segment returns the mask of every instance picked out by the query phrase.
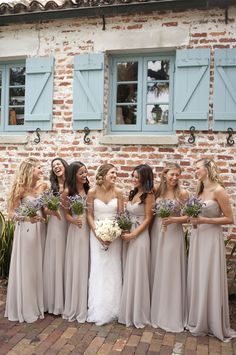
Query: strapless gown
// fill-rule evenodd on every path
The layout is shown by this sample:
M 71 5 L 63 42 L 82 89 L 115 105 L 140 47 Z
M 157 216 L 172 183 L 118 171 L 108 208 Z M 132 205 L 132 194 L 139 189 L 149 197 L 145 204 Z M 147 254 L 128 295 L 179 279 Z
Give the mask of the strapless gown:
M 127 244 L 123 262 L 124 270 L 123 283 L 123 287 L 121 299 L 121 304 L 119 316 L 119 322 L 129 326 L 133 325 L 137 328 L 142 328 L 145 326 L 150 324 L 150 284 L 149 280 L 150 266 L 150 239 L 148 229 L 147 227 L 143 232 L 139 234 L 137 238 L 125 243 Z M 144 204 L 127 202 L 127 209 L 133 221 L 132 229 L 134 229 L 136 223 L 142 223 L 145 217 Z
M 91 262 L 90 269 L 89 285 L 88 308 L 88 313 L 87 322 L 95 322 L 98 326 L 112 321 L 117 318 L 119 313 L 121 292 L 122 280 L 121 249 L 121 239 L 118 238 L 110 244 L 108 250 L 103 250 L 101 244 L 97 239 L 91 230 L 90 237 L 90 258 Z M 102 220 L 106 218 L 113 218 L 117 213 L 117 197 L 110 200 L 107 204 L 96 198 L 94 201 L 94 220 Z
M 63 313 L 64 305 L 64 267 L 66 244 L 66 238 L 67 234 L 68 224 L 65 218 L 64 213 L 62 208 L 60 208 L 61 220 L 60 220 L 55 216 L 50 216 L 48 222 L 46 239 L 44 259 L 43 270 L 44 292 L 44 310 L 54 314 L 58 315 Z
M 45 223 L 39 222 L 33 224 L 29 222 L 17 222 L 15 230 L 12 251 L 8 285 L 5 316 L 12 321 L 26 322 L 31 323 L 44 316 L 43 293 L 43 259 L 46 229 Z M 25 203 L 28 199 L 32 201 L 35 197 L 28 196 L 21 201 Z
M 152 227 L 151 234 L 151 291 L 152 295 L 151 302 L 151 323 L 154 328 L 158 327 L 170 332 L 182 332 L 186 323 L 186 258 L 184 238 L 183 228 L 181 224 L 169 224 L 163 234 L 161 223 L 161 218 L 155 217 Z
M 197 229 L 193 229 L 190 238 L 190 244 L 188 266 L 187 287 L 188 309 L 188 316 L 187 327 L 193 335 L 198 336 L 209 335 L 213 335 L 223 341 L 227 341 L 231 338 L 236 336 L 236 332 L 230 329 L 228 298 L 228 292 L 224 240 L 221 225 L 202 224 L 197 226 Z M 206 217 L 221 217 L 221 211 L 217 202 L 213 200 L 207 200 L 203 208 L 202 215 Z

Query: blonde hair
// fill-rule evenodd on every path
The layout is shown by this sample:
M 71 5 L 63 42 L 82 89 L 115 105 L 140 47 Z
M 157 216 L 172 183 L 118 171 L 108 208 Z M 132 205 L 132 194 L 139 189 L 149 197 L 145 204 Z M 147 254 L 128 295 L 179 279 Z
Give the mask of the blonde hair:
M 112 164 L 106 163 L 108 164 L 104 164 L 99 167 L 97 171 L 96 178 L 96 184 L 100 186 L 102 185 L 104 181 L 104 177 L 107 175 L 108 171 L 112 169 L 113 168 L 114 168 L 116 167 Z
M 163 170 L 162 169 L 160 185 L 158 187 L 155 194 L 157 199 L 157 197 L 164 197 L 164 195 L 167 189 L 166 176 L 167 172 L 171 170 L 177 169 L 181 172 L 180 173 L 182 172 L 180 165 L 179 167 L 179 164 L 172 162 L 168 163 L 167 163 Z M 180 200 L 181 192 L 181 191 L 178 181 L 176 185 L 174 188 L 173 193 L 174 191 L 174 196 L 176 200 Z
M 211 182 L 215 182 L 219 184 L 223 187 L 224 187 L 224 185 L 222 179 L 220 178 L 218 169 L 216 164 L 213 160 L 209 159 L 201 158 L 194 163 L 203 162 L 203 165 L 206 170 L 207 170 L 208 177 Z M 204 188 L 203 182 L 200 181 L 197 187 L 197 195 L 200 195 L 202 192 Z
M 10 192 L 8 202 L 9 207 L 12 207 L 13 204 L 15 199 L 20 197 L 21 194 L 23 190 L 25 190 L 29 189 L 32 183 L 33 175 L 34 168 L 39 164 L 39 160 L 36 158 L 27 158 L 21 162 L 18 170 L 15 175 L 12 186 Z

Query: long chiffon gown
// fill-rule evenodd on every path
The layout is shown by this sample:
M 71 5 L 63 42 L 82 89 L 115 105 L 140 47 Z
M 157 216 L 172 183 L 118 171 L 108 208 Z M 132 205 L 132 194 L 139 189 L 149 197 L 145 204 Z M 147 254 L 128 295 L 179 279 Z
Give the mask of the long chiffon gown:
M 69 224 L 65 259 L 65 305 L 63 314 L 63 318 L 71 322 L 75 320 L 79 323 L 85 323 L 87 316 L 87 293 L 88 283 L 89 261 L 89 228 L 86 220 L 86 216 L 84 213 L 82 228 L 80 228 L 73 224 Z
M 12 321 L 26 322 L 31 323 L 44 316 L 43 293 L 43 258 L 46 230 L 45 224 L 41 222 L 34 223 L 26 222 L 16 222 L 10 266 L 7 295 L 5 317 Z M 31 196 L 26 196 L 21 202 L 33 201 L 35 198 Z
M 142 328 L 146 325 L 150 325 L 150 283 L 149 279 L 150 267 L 150 240 L 149 233 L 147 228 L 136 238 L 128 242 L 126 250 L 124 264 L 123 287 L 122 291 L 120 312 L 118 322 L 130 326 L 134 325 L 137 328 Z M 132 230 L 136 227 L 136 223 L 142 224 L 145 216 L 144 204 L 135 203 L 133 204 L 129 201 L 127 204 L 127 209 L 133 222 Z
M 151 323 L 154 328 L 158 327 L 170 332 L 182 332 L 186 323 L 186 257 L 184 239 L 182 224 L 172 224 L 168 225 L 165 232 L 161 226 L 161 218 L 155 217 L 152 228 L 151 235 L 151 290 L 152 294 L 151 301 Z
M 57 315 L 62 314 L 64 309 L 64 266 L 66 246 L 66 238 L 67 234 L 68 224 L 65 218 L 64 213 L 62 208 L 60 208 L 61 221 L 55 216 L 50 216 L 49 219 L 47 230 L 45 249 L 43 269 L 44 293 L 44 310 Z
M 187 286 L 188 308 L 188 319 L 187 326 L 191 333 L 196 336 L 213 335 L 223 341 L 228 341 L 231 337 L 236 337 L 236 333 L 230 327 L 228 301 L 228 294 L 226 264 L 224 241 L 222 231 L 222 227 L 219 225 L 205 224 L 197 225 L 197 229 L 193 229 L 190 241 Z M 202 215 L 206 217 L 221 217 L 221 211 L 217 202 L 213 200 L 207 200 L 203 208 Z
M 88 311 L 88 315 L 87 322 L 94 322 L 98 325 L 105 324 L 117 319 L 119 313 L 121 292 L 122 280 L 121 244 L 121 239 L 118 238 L 112 242 L 107 250 L 103 249 L 100 243 L 91 230 L 90 237 L 91 267 L 90 271 L 89 286 Z M 97 198 L 94 201 L 94 220 L 112 219 L 117 213 L 117 198 L 114 198 L 107 203 L 105 203 Z

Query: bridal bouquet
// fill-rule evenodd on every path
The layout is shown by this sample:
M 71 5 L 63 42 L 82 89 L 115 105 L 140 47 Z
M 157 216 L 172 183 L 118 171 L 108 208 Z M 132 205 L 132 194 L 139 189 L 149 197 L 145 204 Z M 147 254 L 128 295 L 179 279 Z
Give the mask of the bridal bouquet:
M 194 217 L 194 218 L 198 217 L 202 210 L 202 208 L 205 204 L 198 198 L 194 196 L 192 196 L 186 201 L 182 210 L 182 215 L 186 215 L 189 217 Z M 197 228 L 196 224 L 195 226 L 194 224 L 193 228 Z
M 119 227 L 122 231 L 130 231 L 132 226 L 132 223 L 129 212 L 127 211 L 124 212 L 119 214 L 118 215 L 116 218 L 117 223 Z
M 41 202 L 43 207 L 45 207 L 52 211 L 58 211 L 59 208 L 61 204 L 60 199 L 60 198 L 59 194 L 54 195 L 52 191 L 47 191 L 43 193 L 40 199 Z
M 86 203 L 85 199 L 78 194 L 77 194 L 73 196 L 68 196 L 67 199 L 68 199 L 69 207 L 73 215 L 80 216 L 84 214 L 86 207 Z
M 179 206 L 177 202 L 176 202 L 172 200 L 165 199 L 158 201 L 155 205 L 153 211 L 155 213 L 153 214 L 161 218 L 167 218 L 174 214 L 178 209 Z M 163 233 L 164 232 L 165 232 L 167 228 L 167 226 L 162 226 Z
M 15 209 L 15 215 L 17 220 L 20 221 L 22 220 L 23 222 L 25 219 L 25 217 L 34 217 L 38 215 L 38 211 L 42 208 L 42 204 L 40 198 L 39 199 L 35 199 L 37 200 L 23 202 L 19 207 Z
M 105 241 L 112 242 L 121 235 L 122 231 L 117 222 L 115 219 L 111 219 L 105 218 L 107 219 L 96 221 L 95 224 L 95 232 L 98 238 L 99 237 L 102 241 L 107 242 Z M 108 248 L 107 246 L 106 250 Z

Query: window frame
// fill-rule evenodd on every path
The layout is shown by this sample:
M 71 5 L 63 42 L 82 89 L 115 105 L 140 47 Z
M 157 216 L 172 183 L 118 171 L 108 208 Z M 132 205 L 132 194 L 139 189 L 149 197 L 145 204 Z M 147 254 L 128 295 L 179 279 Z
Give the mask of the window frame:
M 26 131 L 25 123 L 25 119 L 23 125 L 10 125 L 9 122 L 9 95 L 10 81 L 9 76 L 10 68 L 13 66 L 17 67 L 20 66 L 24 66 L 26 69 L 26 63 L 23 59 L 19 61 L 0 62 L 0 70 L 2 70 L 2 87 L 1 108 L 0 133 L 6 133 L 17 132 Z M 24 86 L 25 90 L 25 94 L 24 99 L 26 95 L 26 82 Z M 25 103 L 24 105 L 24 117 L 25 115 Z
M 118 54 L 110 55 L 109 64 L 110 71 L 109 72 L 110 83 L 109 88 L 109 134 L 144 134 L 149 135 L 154 133 L 157 134 L 168 134 L 173 133 L 174 119 L 173 110 L 174 86 L 175 53 L 171 52 L 165 53 L 163 52 L 159 53 L 128 54 Z M 170 61 L 169 76 L 169 116 L 168 124 L 156 125 L 147 125 L 146 120 L 147 94 L 147 63 L 151 60 L 162 60 L 166 59 Z M 136 125 L 116 124 L 116 87 L 118 82 L 117 79 L 117 63 L 128 61 L 134 61 L 138 62 L 138 82 L 137 99 L 137 121 Z

